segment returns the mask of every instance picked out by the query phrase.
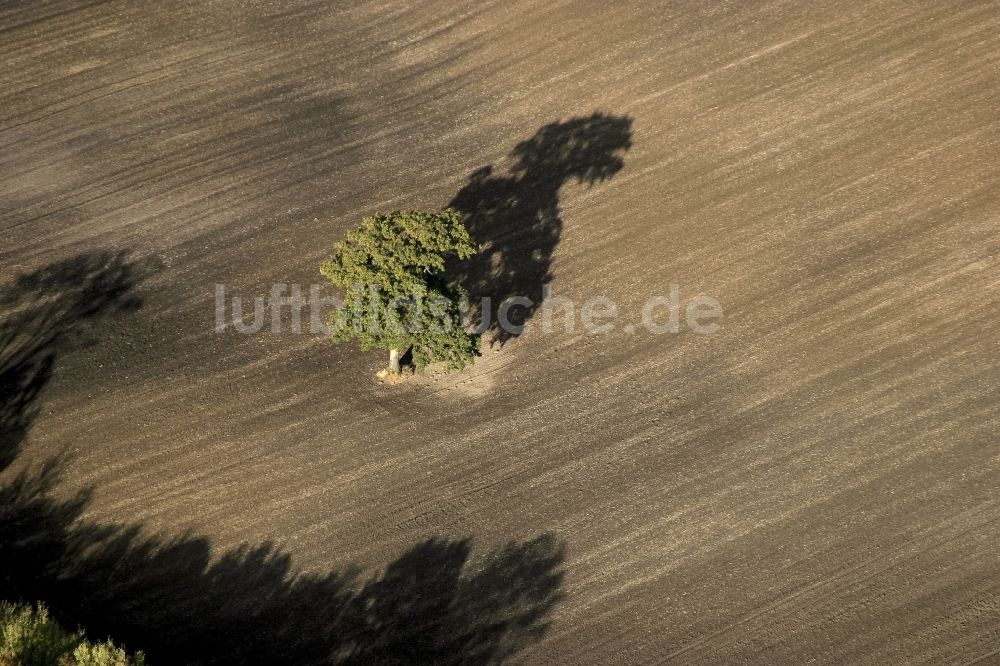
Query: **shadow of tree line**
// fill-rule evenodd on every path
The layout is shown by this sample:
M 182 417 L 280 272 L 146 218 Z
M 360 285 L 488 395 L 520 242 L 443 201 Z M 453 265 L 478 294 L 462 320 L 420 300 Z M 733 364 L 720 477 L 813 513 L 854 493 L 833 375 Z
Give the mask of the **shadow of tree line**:
M 565 184 L 575 181 L 589 187 L 614 177 L 624 167 L 624 155 L 632 146 L 632 121 L 630 117 L 595 112 L 591 115 L 548 124 L 539 129 L 533 137 L 517 144 L 509 155 L 513 162 L 508 175 L 495 175 L 493 165 L 480 167 L 470 175 L 467 183 L 448 205 L 459 212 L 474 241 L 480 244 L 481 252 L 470 260 L 450 262 L 449 273 L 452 284 L 464 286 L 469 293 L 475 314 L 481 317 L 480 333 L 491 332 L 501 343 L 518 333 L 518 329 L 536 312 L 543 299 L 543 287 L 553 279 L 551 268 L 554 252 L 561 238 L 564 225 L 560 208 L 560 191 Z M 511 326 L 500 326 L 499 310 L 503 302 L 515 298 L 526 298 L 531 302 L 512 306 L 506 315 Z M 484 298 L 490 298 L 489 311 L 476 310 Z
M 357 570 L 319 574 L 295 572 L 290 555 L 269 542 L 234 549 L 213 558 L 208 539 L 188 536 L 169 538 L 144 535 L 141 525 L 101 524 L 82 518 L 93 491 L 58 500 L 54 494 L 64 461 L 58 458 L 21 471 L 0 485 L 0 599 L 46 602 L 67 627 L 83 626 L 95 637 L 111 636 L 131 650 L 143 649 L 152 663 L 222 664 L 493 663 L 505 660 L 544 634 L 549 613 L 561 597 L 563 544 L 551 535 L 509 544 L 489 553 L 479 567 L 469 566 L 470 541 L 432 538 L 416 544 L 377 575 L 363 581 Z M 125 253 L 87 253 L 17 278 L 0 300 L 6 317 L 0 324 L 0 473 L 15 461 L 38 410 L 41 393 L 51 377 L 57 355 L 78 344 L 87 344 L 87 331 L 109 317 L 143 306 L 137 286 L 159 268 L 148 262 L 130 262 Z

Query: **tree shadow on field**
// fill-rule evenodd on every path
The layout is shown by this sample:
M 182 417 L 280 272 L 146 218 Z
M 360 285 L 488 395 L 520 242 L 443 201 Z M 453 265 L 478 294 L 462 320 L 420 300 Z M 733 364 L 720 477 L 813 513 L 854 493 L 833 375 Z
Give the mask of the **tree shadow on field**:
M 92 493 L 85 490 L 66 500 L 53 494 L 66 461 L 58 458 L 23 470 L 0 485 L 0 600 L 43 601 L 66 627 L 84 626 L 93 639 L 110 636 L 130 650 L 144 650 L 152 663 L 235 664 L 500 663 L 546 633 L 549 612 L 561 597 L 563 544 L 551 535 L 505 545 L 470 563 L 471 541 L 430 538 L 415 545 L 377 574 L 365 579 L 356 568 L 320 574 L 296 572 L 290 555 L 268 541 L 213 555 L 207 538 L 187 535 L 171 539 L 149 534 L 138 524 L 98 524 L 84 517 Z M 124 254 L 97 253 L 80 256 L 17 279 L 1 300 L 8 315 L 0 325 L 0 444 L 0 471 L 14 463 L 37 411 L 40 394 L 51 376 L 56 354 L 85 338 L 85 328 L 112 314 L 142 306 L 135 287 L 156 267 L 127 261 Z
M 427 539 L 415 545 L 377 574 L 363 581 L 357 569 L 321 574 L 295 572 L 290 555 L 269 542 L 233 549 L 213 558 L 207 538 L 187 536 L 169 540 L 143 535 L 141 526 L 97 526 L 79 518 L 88 501 L 84 495 L 62 503 L 48 495 L 58 472 L 50 466 L 35 478 L 0 489 L 5 511 L 0 517 L 2 599 L 45 601 L 57 619 L 70 627 L 83 625 L 93 639 L 111 636 L 130 650 L 143 649 L 151 663 L 219 664 L 481 664 L 502 662 L 545 635 L 548 614 L 561 597 L 563 546 L 552 534 L 509 544 L 490 552 L 478 566 L 469 566 L 471 540 Z
M 94 326 L 111 315 L 140 308 L 143 301 L 136 291 L 138 284 L 161 268 L 156 260 L 129 261 L 126 252 L 102 252 L 83 253 L 16 278 L 0 295 L 0 312 L 5 313 L 0 323 L 0 474 L 14 462 L 36 417 L 41 393 L 51 378 L 57 355 L 75 346 L 89 344 Z M 63 533 L 70 517 L 80 515 L 89 497 L 86 492 L 60 504 L 47 497 L 58 475 L 59 463 L 51 460 L 38 469 L 23 471 L 0 487 L 0 596 L 9 597 L 15 588 L 35 589 L 46 573 L 35 564 L 59 559 L 67 549 Z
M 41 391 L 50 379 L 56 355 L 72 347 L 87 344 L 88 329 L 112 314 L 138 309 L 143 302 L 136 292 L 137 285 L 161 267 L 156 260 L 128 261 L 126 252 L 93 252 L 78 255 L 17 278 L 0 296 L 0 309 L 5 315 L 0 324 L 0 472 L 14 460 L 37 412 L 37 404 Z
M 544 286 L 552 280 L 551 266 L 553 254 L 562 234 L 563 222 L 560 216 L 559 195 L 564 184 L 573 181 L 590 186 L 611 178 L 624 167 L 623 155 L 631 148 L 631 117 L 595 113 L 590 116 L 551 123 L 543 127 L 531 138 L 516 145 L 509 156 L 514 162 L 506 176 L 494 175 L 494 166 L 484 166 L 471 173 L 468 184 L 449 202 L 449 207 L 459 211 L 475 242 L 481 245 L 480 253 L 468 261 L 450 263 L 449 274 L 453 283 L 462 285 L 469 293 L 474 307 L 478 308 L 483 298 L 490 297 L 490 310 L 476 312 L 481 318 L 480 332 L 491 331 L 501 343 L 519 333 L 519 329 L 541 305 Z M 505 301 L 517 297 L 529 299 L 531 304 L 520 303 L 510 308 L 507 318 L 512 326 L 501 326 L 498 317 L 500 305 Z

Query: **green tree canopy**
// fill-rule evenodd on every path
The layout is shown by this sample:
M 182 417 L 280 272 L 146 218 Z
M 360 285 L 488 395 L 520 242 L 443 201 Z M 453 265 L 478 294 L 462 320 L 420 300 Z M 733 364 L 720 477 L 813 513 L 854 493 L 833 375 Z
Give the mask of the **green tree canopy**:
M 451 254 L 466 260 L 478 251 L 456 211 L 428 212 L 411 210 L 379 213 L 365 218 L 360 227 L 335 246 L 335 256 L 321 266 L 321 273 L 344 290 L 344 304 L 331 315 L 329 322 L 335 343 L 357 339 L 363 349 L 382 348 L 390 351 L 390 369 L 397 372 L 399 351 L 412 347 L 413 360 L 419 370 L 433 362 L 444 362 L 449 369 L 459 369 L 471 363 L 477 353 L 477 337 L 463 328 L 461 302 L 465 295 L 460 289 L 449 288 L 444 278 L 446 258 Z

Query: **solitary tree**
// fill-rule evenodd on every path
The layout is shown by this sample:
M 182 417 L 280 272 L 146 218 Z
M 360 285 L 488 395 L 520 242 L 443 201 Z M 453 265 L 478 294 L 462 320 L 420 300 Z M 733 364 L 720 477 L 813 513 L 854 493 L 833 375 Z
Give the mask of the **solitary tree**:
M 477 352 L 477 337 L 465 331 L 462 322 L 461 302 L 465 295 L 461 290 L 449 288 L 443 276 L 446 257 L 452 254 L 463 260 L 473 256 L 477 251 L 457 212 L 450 210 L 433 213 L 411 210 L 376 214 L 364 219 L 360 227 L 335 246 L 336 255 L 321 266 L 321 273 L 344 290 L 343 305 L 331 315 L 329 322 L 335 343 L 358 339 L 363 349 L 380 348 L 389 350 L 389 371 L 398 374 L 400 355 L 410 348 L 415 365 L 420 369 L 433 362 L 445 362 L 449 369 L 459 369 L 471 363 Z

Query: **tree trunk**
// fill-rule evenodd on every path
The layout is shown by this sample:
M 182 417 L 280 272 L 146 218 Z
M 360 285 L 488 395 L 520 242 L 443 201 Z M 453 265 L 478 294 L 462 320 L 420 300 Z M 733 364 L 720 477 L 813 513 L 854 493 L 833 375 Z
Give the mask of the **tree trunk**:
M 397 349 L 389 349 L 389 370 L 391 373 L 398 374 L 400 373 L 400 364 L 399 366 L 400 351 Z

